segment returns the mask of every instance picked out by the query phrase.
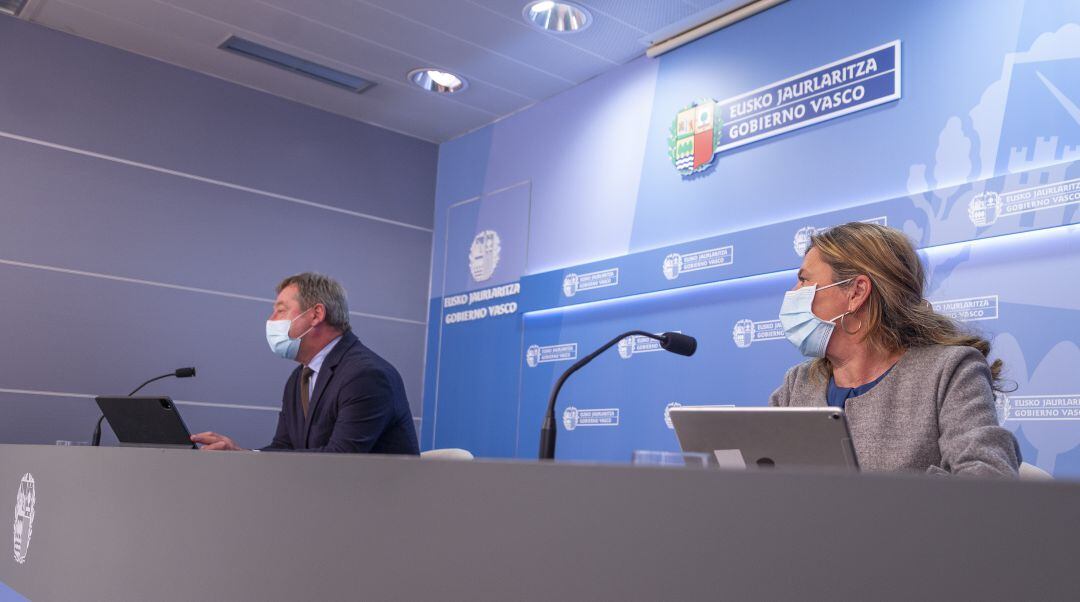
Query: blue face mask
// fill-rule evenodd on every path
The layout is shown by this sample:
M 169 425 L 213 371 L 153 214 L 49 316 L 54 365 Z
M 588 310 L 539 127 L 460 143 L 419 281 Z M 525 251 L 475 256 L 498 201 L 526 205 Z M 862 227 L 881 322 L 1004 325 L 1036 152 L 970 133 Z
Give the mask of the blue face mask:
M 271 349 L 275 354 L 283 359 L 294 360 L 297 356 L 302 337 L 311 331 L 311 327 L 297 338 L 290 338 L 289 334 L 292 322 L 315 307 L 313 306 L 291 320 L 267 320 L 266 325 L 266 338 Z
M 779 316 L 786 337 L 804 356 L 816 358 L 824 357 L 828 342 L 835 327 L 834 321 L 851 312 L 846 312 L 828 321 L 819 318 L 812 312 L 812 303 L 817 291 L 843 284 L 853 279 L 848 279 L 819 288 L 815 285 L 802 287 L 796 290 L 786 292 Z

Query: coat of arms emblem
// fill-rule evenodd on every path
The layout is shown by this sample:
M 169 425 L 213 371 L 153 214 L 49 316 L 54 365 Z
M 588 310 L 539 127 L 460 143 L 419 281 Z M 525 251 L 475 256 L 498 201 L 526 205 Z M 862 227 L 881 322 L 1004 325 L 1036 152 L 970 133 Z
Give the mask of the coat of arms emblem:
M 562 419 L 564 427 L 568 431 L 574 430 L 578 425 L 579 414 L 577 408 L 569 406 L 564 410 Z
M 473 279 L 477 282 L 485 281 L 491 278 L 499 262 L 501 249 L 501 242 L 497 233 L 493 230 L 484 230 L 475 236 L 470 247 L 469 258 L 469 268 Z
M 34 479 L 30 473 L 26 473 L 21 480 L 17 494 L 14 523 L 13 527 L 14 533 L 14 558 L 17 563 L 23 564 L 26 559 L 30 542 L 35 513 L 36 496 Z
M 720 117 L 716 114 L 716 101 L 709 99 L 702 99 L 686 107 L 678 112 L 669 130 L 668 153 L 677 171 L 684 176 L 704 170 L 710 166 L 714 158 L 716 146 L 722 133 Z

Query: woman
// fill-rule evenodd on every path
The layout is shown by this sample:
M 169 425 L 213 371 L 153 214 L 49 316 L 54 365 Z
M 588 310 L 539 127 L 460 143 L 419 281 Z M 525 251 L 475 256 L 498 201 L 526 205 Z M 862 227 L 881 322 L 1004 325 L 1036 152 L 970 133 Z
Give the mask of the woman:
M 1001 359 L 988 364 L 989 341 L 960 330 L 954 321 L 935 312 L 923 297 L 924 269 L 910 241 L 899 230 L 855 221 L 814 235 L 798 274 L 798 285 L 786 294 L 779 316 L 788 339 L 811 359 L 790 369 L 770 400 L 770 406 L 832 406 L 844 407 L 860 466 L 867 471 L 923 471 L 933 474 L 1016 476 L 1021 455 L 1014 436 L 997 424 L 994 397 L 1002 368 Z

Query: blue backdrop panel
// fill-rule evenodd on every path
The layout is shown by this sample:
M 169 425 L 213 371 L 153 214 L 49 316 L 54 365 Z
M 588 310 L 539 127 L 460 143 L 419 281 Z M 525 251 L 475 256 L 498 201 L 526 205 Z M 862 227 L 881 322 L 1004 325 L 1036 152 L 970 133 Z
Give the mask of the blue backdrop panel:
M 526 277 L 528 295 L 522 301 L 527 311 L 548 307 L 566 306 L 715 281 L 768 273 L 797 267 L 813 233 L 847 221 L 862 221 L 895 227 L 904 231 L 920 249 L 1068 224 L 1080 220 L 1080 162 L 1069 162 L 855 207 L 645 251 Z M 581 282 L 597 282 L 595 275 L 617 275 L 586 286 Z
M 567 383 L 559 409 L 559 458 L 627 461 L 634 448 L 674 449 L 675 441 L 662 418 L 671 404 L 761 404 L 799 357 L 783 339 L 775 317 L 812 233 L 849 221 L 869 221 L 900 229 L 924 252 L 928 271 L 926 297 L 941 311 L 990 336 L 1017 388 L 997 398 L 1000 418 L 1019 437 L 1026 459 L 1059 475 L 1080 475 L 1080 421 L 1075 420 L 1078 401 L 1076 283 L 1069 275 L 1080 272 L 1076 242 L 1080 206 L 1080 5 L 1049 0 L 858 2 L 791 1 L 653 60 L 642 59 L 440 148 L 439 215 L 461 198 L 527 178 L 533 180 L 528 272 L 520 277 L 519 324 L 476 333 L 501 339 L 446 338 L 446 324 L 432 338 L 442 355 L 468 355 L 454 364 L 454 381 L 485 383 L 454 394 L 476 396 L 475 402 L 455 404 L 462 426 L 479 419 L 519 387 L 521 410 L 454 434 L 464 448 L 499 437 L 489 430 L 515 432 L 511 454 L 534 458 L 542 412 L 554 380 L 570 363 L 625 329 L 680 330 L 699 338 L 700 352 L 688 360 L 632 344 L 610 351 Z M 900 41 L 901 90 L 898 100 L 720 152 L 711 167 L 690 176 L 679 174 L 668 151 L 673 124 L 690 101 L 732 99 L 830 63 L 895 42 Z M 437 241 L 452 236 L 469 242 L 483 230 L 475 224 L 436 219 Z M 433 375 L 447 373 L 438 353 L 429 353 L 425 408 L 445 394 Z M 436 245 L 436 266 L 468 270 L 468 255 Z M 496 377 L 490 372 L 512 345 L 518 361 Z M 431 309 L 443 312 L 444 300 L 435 293 Z M 578 119 L 591 111 L 604 119 Z
M 1080 301 L 1075 294 L 1075 281 L 1062 275 L 1075 274 L 1080 266 L 1080 226 L 1071 226 L 927 250 L 926 254 L 931 283 L 927 296 L 939 309 L 982 331 L 993 343 L 992 357 L 1004 360 L 1007 392 L 997 396 L 998 412 L 1002 425 L 1016 433 L 1026 460 L 1061 475 L 1080 475 L 1080 374 L 1076 373 L 1080 362 Z
M 532 458 L 537 451 L 539 427 L 550 391 L 562 370 L 615 335 L 627 330 L 682 331 L 700 339 L 698 354 L 688 359 L 664 353 L 648 340 L 625 341 L 570 380 L 564 388 L 556 414 L 560 421 L 559 459 L 626 461 L 634 449 L 677 449 L 677 443 L 664 416 L 671 405 L 764 405 L 786 370 L 802 359 L 784 338 L 776 316 L 784 291 L 794 285 L 794 274 L 812 234 L 846 221 L 865 221 L 901 227 L 921 250 L 927 277 L 925 295 L 935 308 L 996 342 L 993 357 L 1005 360 L 1009 379 L 997 401 L 1001 421 L 1018 435 L 1028 459 L 1060 474 L 1080 474 L 1071 453 L 1080 442 L 1080 383 L 1068 364 L 1080 365 L 1078 302 L 1072 281 L 1054 276 L 1080 268 L 1075 207 L 1080 201 L 1077 163 L 1066 163 L 835 212 L 524 277 L 522 292 L 521 391 L 515 455 Z M 1035 326 L 1034 314 L 1062 327 Z
M 665 421 L 665 410 L 670 404 L 691 405 L 731 404 L 763 406 L 778 383 L 777 371 L 765 367 L 793 365 L 800 357 L 786 341 L 764 338 L 751 342 L 733 336 L 735 325 L 744 320 L 774 321 L 784 291 L 792 286 L 794 271 L 702 285 L 555 310 L 541 310 L 524 315 L 525 346 L 576 343 L 582 357 L 620 333 L 631 329 L 650 332 L 679 331 L 699 339 L 698 353 L 689 358 L 667 353 L 647 339 L 624 340 L 568 380 L 561 393 L 555 416 L 560 420 L 557 458 L 628 461 L 634 449 L 678 450 L 677 440 Z M 518 457 L 536 457 L 539 428 L 552 386 L 570 360 L 538 364 L 532 368 L 526 359 L 522 383 Z M 580 419 L 583 413 L 602 409 L 613 410 L 610 419 L 590 424 Z
M 555 413 L 560 420 L 559 459 L 627 461 L 633 449 L 677 449 L 677 442 L 665 420 L 665 410 L 672 405 L 764 405 L 786 369 L 803 360 L 784 338 L 775 317 L 784 291 L 794 285 L 794 271 L 786 271 L 562 308 L 534 311 L 524 315 L 523 372 L 517 456 L 532 457 L 536 454 L 539 427 L 550 390 L 568 364 L 624 330 L 679 331 L 699 337 L 699 352 L 691 358 L 679 357 L 640 343 L 614 347 L 567 382 Z M 1006 366 L 1004 392 L 997 397 L 999 419 L 1018 436 L 1027 460 L 1060 474 L 1080 474 L 1080 454 L 1072 452 L 1080 442 L 1080 381 L 1074 367 L 1080 366 L 1080 302 L 1067 292 L 1072 283 L 1053 274 L 1074 273 L 1080 264 L 1080 226 L 1071 226 L 936 247 L 921 252 L 928 274 L 927 297 L 939 310 L 994 341 L 993 358 L 1001 358 Z M 535 345 L 542 349 L 577 345 L 573 357 L 529 359 L 528 348 Z

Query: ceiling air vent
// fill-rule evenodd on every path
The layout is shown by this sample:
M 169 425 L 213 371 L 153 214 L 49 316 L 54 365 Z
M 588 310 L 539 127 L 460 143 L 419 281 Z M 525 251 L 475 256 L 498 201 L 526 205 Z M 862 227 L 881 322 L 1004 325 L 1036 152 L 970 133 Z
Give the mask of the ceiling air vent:
M 239 55 L 265 63 L 356 93 L 362 92 L 373 86 L 374 82 L 279 51 L 232 35 L 225 42 L 221 44 L 220 48 Z M 0 0 L 0 2 L 6 2 L 10 0 Z
M 7 14 L 14 16 L 18 16 L 27 3 L 27 0 L 0 0 L 0 13 Z

